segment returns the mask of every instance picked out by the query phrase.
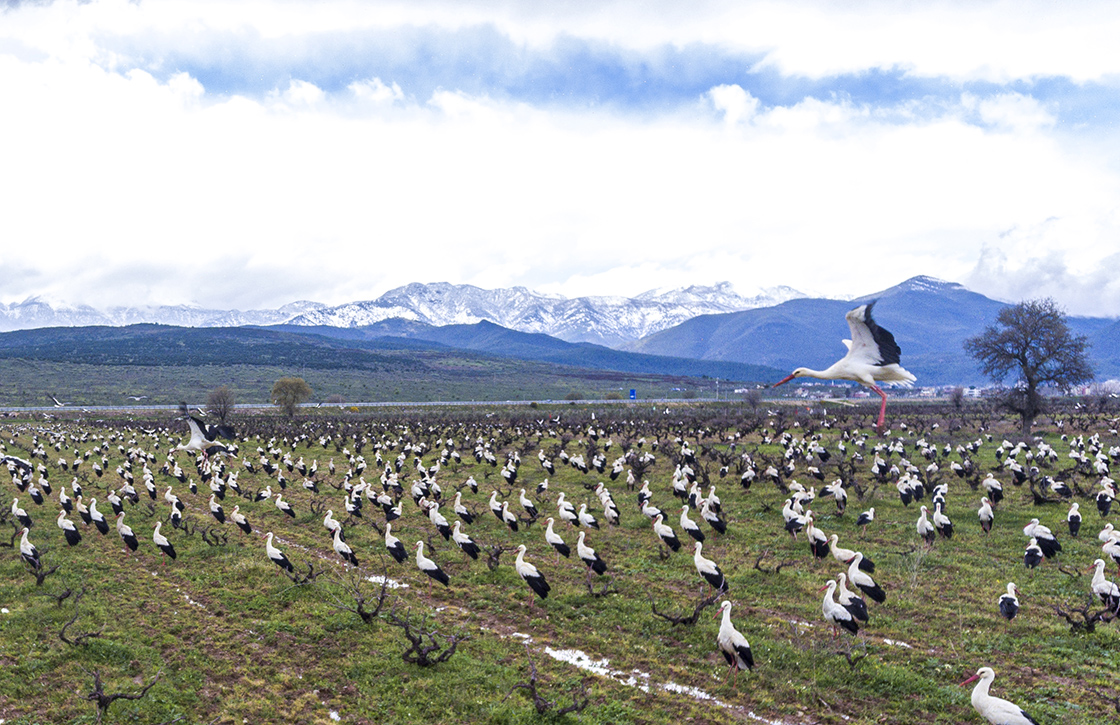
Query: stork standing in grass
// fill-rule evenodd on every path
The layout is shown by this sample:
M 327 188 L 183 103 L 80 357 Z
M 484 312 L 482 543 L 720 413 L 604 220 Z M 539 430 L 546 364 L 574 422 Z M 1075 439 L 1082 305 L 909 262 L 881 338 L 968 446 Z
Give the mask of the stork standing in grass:
M 541 599 L 546 599 L 551 588 L 544 577 L 534 565 L 524 560 L 524 556 L 526 552 L 527 548 L 524 544 L 518 545 L 518 553 L 515 562 L 515 569 L 518 574 Z M 532 599 L 530 596 L 530 606 L 532 606 Z
M 731 601 L 724 600 L 715 614 L 722 617 L 721 625 L 717 637 L 717 645 L 727 662 L 732 673 L 732 677 L 736 677 L 738 672 L 743 669 L 753 669 L 754 662 L 750 646 L 745 637 L 732 625 L 730 615 Z
M 423 540 L 418 540 L 415 545 L 416 549 L 416 563 L 418 567 L 427 577 L 440 583 L 447 587 L 449 586 L 449 576 L 431 559 L 426 557 L 423 552 L 424 544 Z
M 989 688 L 995 677 L 994 671 L 988 667 L 982 667 L 971 677 L 962 682 L 963 686 L 979 679 L 971 694 L 971 703 L 978 713 L 992 725 L 1038 725 L 1040 724 L 1017 705 L 1001 698 L 994 697 L 989 694 Z
M 726 580 L 721 570 L 715 562 L 702 556 L 702 542 L 698 541 L 694 545 L 694 563 L 698 572 L 714 589 L 726 591 L 728 588 Z
M 848 348 L 848 354 L 825 370 L 816 370 L 800 367 L 774 385 L 779 386 L 795 378 L 806 377 L 835 380 L 842 379 L 858 382 L 878 394 L 882 401 L 876 425 L 878 432 L 884 431 L 885 414 L 887 395 L 876 385 L 876 381 L 893 382 L 908 384 L 916 380 L 915 376 L 900 366 L 900 349 L 891 333 L 878 325 L 872 318 L 873 301 L 849 311 L 846 316 L 852 339 L 844 341 Z
M 1016 616 L 1020 608 L 1018 597 L 1018 590 L 1014 583 L 1012 582 L 1007 584 L 1007 592 L 1000 596 L 998 603 L 1001 616 L 1010 621 Z

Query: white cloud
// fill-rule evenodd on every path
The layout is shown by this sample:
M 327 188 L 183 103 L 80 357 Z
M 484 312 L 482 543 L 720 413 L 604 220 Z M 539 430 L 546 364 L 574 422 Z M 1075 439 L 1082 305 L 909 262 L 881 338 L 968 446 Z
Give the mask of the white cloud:
M 738 84 L 725 85 L 717 85 L 708 91 L 707 96 L 715 109 L 723 113 L 725 122 L 732 125 L 740 122 L 749 121 L 758 111 L 760 104 L 759 100 L 753 97 Z
M 1114 25 L 1108 6 L 1022 19 L 1003 6 L 880 5 L 864 16 L 822 5 L 808 15 L 784 4 L 666 6 L 664 15 L 628 3 L 541 5 L 410 3 L 133 3 L 104 0 L 84 5 L 63 2 L 8 11 L 0 34 L 0 133 L 10 140 L 1 177 L 0 266 L 26 272 L 0 289 L 0 302 L 37 292 L 98 305 L 190 302 L 248 308 L 307 298 L 332 303 L 368 298 L 410 280 L 445 280 L 489 287 L 523 284 L 566 295 L 619 294 L 731 279 L 741 290 L 779 284 L 834 295 L 868 293 L 920 273 L 974 284 L 982 291 L 1012 298 L 1041 279 L 1075 310 L 1120 314 L 1120 299 L 1100 269 L 1117 261 L 1118 160 L 1112 139 L 1060 129 L 1054 108 L 1021 91 L 935 102 L 911 99 L 872 106 L 838 96 L 764 105 L 738 82 L 718 83 L 685 108 L 641 114 L 596 107 L 537 107 L 447 86 L 426 97 L 366 73 L 336 94 L 296 75 L 265 97 L 217 96 L 186 72 L 162 75 L 158 69 L 120 71 L 103 38 L 188 33 L 200 43 L 223 31 L 299 40 L 304 33 L 342 28 L 434 23 L 450 28 L 488 22 L 523 43 L 548 44 L 564 33 L 634 48 L 704 42 L 758 53 L 785 71 L 810 75 L 882 67 L 966 77 L 1065 72 L 1073 78 L 1099 77 L 1120 57 L 1097 58 L 1097 40 Z M 921 23 L 943 43 L 940 49 L 914 35 Z M 984 47 L 979 40 L 995 18 L 1006 19 Z M 1038 57 L 1018 52 L 1034 42 Z

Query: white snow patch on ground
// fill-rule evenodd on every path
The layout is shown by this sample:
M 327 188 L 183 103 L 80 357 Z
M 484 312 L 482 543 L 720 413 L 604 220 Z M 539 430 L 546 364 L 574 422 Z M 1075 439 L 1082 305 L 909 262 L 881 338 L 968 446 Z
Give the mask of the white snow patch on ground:
M 650 674 L 636 669 L 629 673 L 619 670 L 612 670 L 609 666 L 609 659 L 605 658 L 595 660 L 581 650 L 557 650 L 546 646 L 544 650 L 549 656 L 600 676 L 609 678 L 624 685 L 637 688 L 648 693 L 650 689 Z M 686 695 L 695 699 L 708 702 L 724 708 L 740 710 L 737 706 L 723 702 L 697 687 L 686 686 L 670 682 L 655 685 L 660 689 L 669 692 Z M 775 721 L 761 717 L 750 711 L 745 711 L 748 718 L 767 725 L 790 725 L 784 721 Z
M 367 581 L 379 585 L 387 582 L 386 586 L 390 589 L 409 588 L 409 584 L 400 582 L 380 575 L 373 575 L 366 578 Z

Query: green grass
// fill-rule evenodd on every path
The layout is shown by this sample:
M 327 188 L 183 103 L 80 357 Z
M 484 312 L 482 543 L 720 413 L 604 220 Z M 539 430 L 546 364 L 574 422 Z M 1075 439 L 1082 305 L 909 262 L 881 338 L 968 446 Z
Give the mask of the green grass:
M 519 482 L 507 497 L 515 511 L 518 488 L 532 489 L 544 476 L 535 454 L 560 442 L 522 412 L 419 411 L 361 421 L 309 417 L 295 426 L 274 417 L 240 421 L 262 437 L 244 440 L 233 465 L 246 492 L 276 481 L 244 472 L 239 461 L 273 445 L 320 464 L 320 495 L 303 492 L 298 473 L 284 472 L 297 517 L 289 520 L 269 502 L 225 499 L 227 514 L 237 502 L 257 531 L 250 537 L 210 519 L 205 496 L 157 472 L 181 431 L 155 439 L 134 429 L 109 445 L 110 467 L 100 481 L 84 465 L 78 476 L 100 507 L 122 457 L 117 444 L 152 451 L 159 494 L 169 485 L 186 502 L 188 521 L 228 532 L 228 543 L 216 547 L 164 525 L 180 556 L 165 564 L 151 542 L 151 527 L 169 508 L 144 496 L 125 516 L 142 542 L 139 553 L 125 557 L 114 530 L 104 537 L 82 523 L 83 542 L 70 549 L 55 526 L 56 502 L 39 507 L 19 496 L 36 522 L 30 538 L 59 569 L 39 589 L 11 547 L 0 551 L 0 667 L 0 717 L 10 724 L 94 722 L 91 671 L 100 671 L 107 692 L 136 692 L 160 671 L 160 680 L 142 700 L 117 700 L 106 722 L 329 723 L 332 710 L 347 723 L 740 722 L 750 713 L 784 723 L 979 723 L 960 681 L 985 664 L 998 672 L 992 693 L 1018 702 L 1044 725 L 1098 722 L 1112 706 L 1087 688 L 1117 694 L 1118 624 L 1100 625 L 1092 635 L 1074 635 L 1051 607 L 1085 603 L 1089 578 L 1083 571 L 1099 553 L 1096 509 L 1086 501 L 1083 537 L 1072 541 L 1064 531 L 1065 506 L 1037 507 L 1003 475 L 1007 495 L 990 536 L 983 536 L 974 518 L 980 495 L 949 474 L 949 510 L 958 534 L 927 552 L 917 545 L 915 505 L 904 509 L 892 485 L 881 485 L 839 517 L 831 501 L 817 501 L 818 526 L 876 561 L 875 578 L 889 594 L 858 638 L 834 638 L 821 617 L 819 588 L 842 568 L 832 558 L 813 564 L 802 536 L 793 541 L 781 527 L 782 492 L 761 480 L 746 492 L 701 447 L 726 452 L 729 432 L 747 431 L 735 450 L 780 462 L 782 448 L 762 441 L 775 423 L 728 406 L 680 407 L 643 421 L 641 409 L 599 410 L 595 422 L 613 441 L 607 464 L 620 454 L 621 441 L 658 440 L 657 462 L 646 478 L 677 533 L 679 510 L 669 491 L 678 434 L 692 444 L 721 496 L 730 527 L 727 536 L 710 538 L 703 551 L 728 574 L 734 622 L 751 643 L 757 666 L 732 686 L 714 640 L 719 625 L 711 606 L 693 627 L 675 627 L 650 613 L 651 597 L 661 611 L 688 612 L 708 591 L 685 550 L 662 559 L 649 525 L 623 481 L 558 465 L 540 509 L 552 515 L 557 492 L 603 516 L 587 486 L 606 481 L 622 513 L 622 526 L 589 532 L 587 539 L 609 565 L 610 594 L 589 595 L 582 565 L 574 559 L 559 562 L 543 539 L 542 522 L 513 533 L 493 519 L 486 504 L 498 469 L 474 463 L 473 442 L 493 438 L 499 460 L 513 448 L 523 451 Z M 404 637 L 382 618 L 370 625 L 334 604 L 349 600 L 345 575 L 311 503 L 341 511 L 342 447 L 355 451 L 353 436 L 319 445 L 319 435 L 340 435 L 343 426 L 365 438 L 366 481 L 377 481 L 373 441 L 426 440 L 425 465 L 433 465 L 443 438 L 454 437 L 464 462 L 446 465 L 437 477 L 447 499 L 472 474 L 481 488 L 462 497 L 479 519 L 466 529 L 479 544 L 506 547 L 496 572 L 468 559 L 439 537 L 409 499 L 394 532 L 410 547 L 420 537 L 434 545 L 427 553 L 449 572 L 452 587 L 430 586 L 410 559 L 400 566 L 385 556 L 380 536 L 365 522 L 345 526 L 365 576 L 382 572 L 410 587 L 389 591 L 398 615 L 427 616 L 441 634 L 468 637 L 449 661 L 428 669 L 403 662 Z M 996 419 L 931 411 L 906 413 L 907 456 L 924 468 L 912 445 L 922 434 L 939 447 L 977 439 L 981 422 L 996 427 L 975 460 L 983 471 L 994 465 L 994 448 L 1014 427 Z M 1056 531 L 1066 551 L 1032 573 L 1022 566 L 1022 526 L 1036 515 Z M 68 436 L 58 452 L 40 432 L 55 488 L 73 478 L 55 467 L 59 456 L 89 449 L 112 429 L 61 422 L 48 429 Z M 591 704 L 579 715 L 539 717 L 517 685 L 528 681 L 530 656 L 538 671 L 540 694 L 564 707 L 584 680 Z M 327 572 L 305 586 L 293 586 L 264 555 L 263 533 L 272 530 L 298 568 L 308 561 Z M 548 600 L 529 605 L 529 590 L 513 571 L 514 548 L 521 543 L 554 588 Z M 595 676 L 547 655 L 544 648 L 581 650 L 624 677 Z M 567 452 L 584 451 L 590 410 L 562 407 Z M 25 457 L 40 423 L 7 422 L 0 430 L 7 452 Z M 817 432 L 833 452 L 844 425 L 867 420 L 857 416 L 825 427 L 802 414 L 791 434 Z M 1019 585 L 1024 610 L 1011 625 L 999 618 L 996 601 L 1011 579 Z M 68 647 L 57 635 L 78 611 L 68 635 L 101 630 L 85 647 Z M 859 510 L 875 505 L 876 521 L 862 541 L 854 523 Z M 727 706 L 662 689 L 667 683 L 701 689 Z M 1042 431 L 1063 457 L 1049 473 L 1068 465 L 1065 445 L 1052 428 Z M 856 475 L 870 488 L 871 437 Z M 85 592 L 78 604 L 43 596 L 68 589 Z M 1104 420 L 1092 422 L 1107 446 L 1117 444 Z M 16 490 L 5 480 L 0 505 L 5 513 Z M 1077 474 L 1066 479 L 1094 489 L 1093 477 Z M 620 681 L 631 675 L 648 685 L 648 692 Z M 574 547 L 576 533 L 565 525 L 556 529 Z M 336 477 L 325 475 L 331 457 L 340 468 Z M 812 484 L 800 462 L 795 479 Z M 308 434 L 296 447 L 283 436 Z M 364 515 L 384 520 L 367 502 Z M 185 455 L 176 458 L 199 480 Z

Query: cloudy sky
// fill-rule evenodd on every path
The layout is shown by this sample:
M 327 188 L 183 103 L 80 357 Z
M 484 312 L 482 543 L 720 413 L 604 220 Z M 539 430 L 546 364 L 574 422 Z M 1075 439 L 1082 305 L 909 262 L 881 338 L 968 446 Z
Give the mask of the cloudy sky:
M 94 306 L 185 303 L 245 309 L 309 299 L 332 304 L 371 298 L 404 283 L 446 281 L 490 288 L 518 285 L 567 296 L 617 294 L 729 280 L 744 295 L 777 284 L 829 296 L 866 294 L 926 273 L 1008 301 L 1050 294 L 1074 314 L 1120 314 L 1120 4 L 1025 2 L 461 2 L 328 0 L 8 2 L 0 13 L 0 303 L 36 296 Z

